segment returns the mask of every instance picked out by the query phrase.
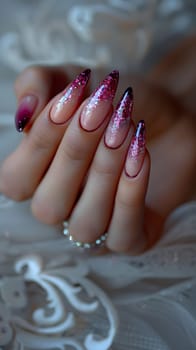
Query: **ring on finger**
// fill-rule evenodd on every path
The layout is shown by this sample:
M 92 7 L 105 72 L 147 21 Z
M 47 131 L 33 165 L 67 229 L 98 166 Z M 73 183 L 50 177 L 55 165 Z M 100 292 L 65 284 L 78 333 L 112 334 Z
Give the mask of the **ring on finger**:
M 68 221 L 64 221 L 63 224 L 64 228 L 63 231 L 63 235 L 67 237 L 75 247 L 86 249 L 99 248 L 104 246 L 105 244 L 106 238 L 107 240 L 108 233 L 105 233 L 103 234 L 97 239 L 93 242 L 89 243 L 90 242 L 82 242 L 75 240 L 71 234 L 69 232 L 69 227 Z

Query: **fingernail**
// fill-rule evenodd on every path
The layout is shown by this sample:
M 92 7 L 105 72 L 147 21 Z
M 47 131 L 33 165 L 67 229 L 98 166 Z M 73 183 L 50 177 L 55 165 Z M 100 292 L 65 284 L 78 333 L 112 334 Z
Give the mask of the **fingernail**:
M 133 109 L 133 92 L 131 87 L 129 87 L 124 93 L 115 110 L 112 116 L 109 124 L 106 130 L 105 137 L 105 144 L 110 148 L 117 148 L 121 146 L 125 139 L 129 130 L 130 126 L 132 107 Z
M 84 93 L 84 91 L 89 79 L 91 71 L 90 69 L 86 69 L 75 78 L 68 86 L 63 92 L 61 96 L 58 100 L 53 106 L 50 113 L 50 117 L 52 121 L 56 124 L 60 124 L 64 123 L 72 116 L 80 101 Z
M 145 154 L 145 124 L 143 120 L 142 120 L 138 123 L 136 131 L 134 135 L 131 140 L 131 143 L 129 148 L 127 157 L 125 165 L 125 172 L 127 176 L 132 177 L 136 177 L 139 173 L 142 167 L 143 162 Z
M 38 103 L 38 98 L 34 95 L 30 95 L 23 97 L 20 101 L 19 106 L 16 113 L 15 120 L 15 124 L 17 131 L 22 132 L 29 121 L 32 117 L 34 113 Z
M 97 129 L 102 123 L 105 119 L 109 111 L 115 95 L 116 90 L 118 85 L 119 73 L 118 71 L 114 70 L 101 82 L 99 86 L 91 96 L 89 101 L 82 111 L 80 118 L 80 123 L 82 128 L 87 131 L 93 131 Z

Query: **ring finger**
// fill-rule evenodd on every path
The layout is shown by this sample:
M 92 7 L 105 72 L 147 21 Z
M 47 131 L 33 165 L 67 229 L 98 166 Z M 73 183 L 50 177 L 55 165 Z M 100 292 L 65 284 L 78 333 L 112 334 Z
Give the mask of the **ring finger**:
M 69 224 L 69 231 L 74 240 L 82 242 L 94 242 L 100 235 L 104 233 L 107 228 L 112 213 L 114 201 L 119 179 L 122 169 L 130 139 L 133 132 L 133 126 L 131 122 L 131 113 L 133 104 L 132 89 L 128 88 L 122 97 L 113 114 L 104 136 L 101 141 L 91 166 L 87 182 L 80 199 L 76 205 L 72 213 Z

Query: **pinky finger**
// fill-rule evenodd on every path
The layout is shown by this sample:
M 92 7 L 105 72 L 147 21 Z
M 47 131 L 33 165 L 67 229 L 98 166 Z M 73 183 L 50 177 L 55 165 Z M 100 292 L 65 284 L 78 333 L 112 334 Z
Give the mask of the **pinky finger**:
M 126 160 L 124 169 L 121 176 L 117 190 L 115 203 L 112 218 L 108 230 L 108 238 L 106 244 L 109 249 L 116 252 L 129 252 L 135 254 L 140 253 L 145 250 L 147 242 L 144 230 L 144 215 L 146 191 L 147 191 L 150 166 L 150 157 L 148 152 L 145 147 L 145 126 L 143 121 L 139 121 L 136 132 L 131 141 Z

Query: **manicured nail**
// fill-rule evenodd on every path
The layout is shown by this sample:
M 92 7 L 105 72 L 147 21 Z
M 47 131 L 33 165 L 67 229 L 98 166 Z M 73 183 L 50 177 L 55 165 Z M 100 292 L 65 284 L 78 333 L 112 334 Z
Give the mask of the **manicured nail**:
M 38 103 L 38 99 L 36 96 L 32 95 L 29 95 L 22 98 L 19 103 L 19 106 L 16 113 L 15 120 L 15 124 L 17 131 L 22 132 L 25 127 L 28 123 L 29 121 L 32 117 L 34 113 Z
M 132 177 L 136 177 L 139 173 L 142 167 L 143 162 L 145 154 L 145 124 L 143 120 L 142 120 L 138 123 L 136 131 L 133 137 L 132 138 L 127 157 L 125 165 L 125 172 L 127 176 Z
M 82 111 L 80 118 L 80 123 L 82 128 L 87 131 L 93 131 L 97 129 L 102 123 L 105 119 L 111 107 L 116 91 L 118 85 L 119 75 L 118 71 L 114 70 L 101 82 L 99 86 L 91 96 L 87 104 Z
M 126 137 L 130 127 L 131 123 L 130 124 L 131 118 L 131 114 L 133 106 L 133 92 L 131 87 L 129 87 L 124 93 L 115 110 L 112 116 L 109 124 L 106 130 L 105 137 L 105 144 L 110 148 L 116 148 L 120 147 L 123 143 Z
M 50 117 L 52 121 L 56 124 L 61 124 L 66 122 L 73 114 L 81 100 L 82 97 L 84 93 L 84 91 L 89 79 L 91 71 L 90 69 L 86 69 L 75 78 L 68 86 L 63 92 L 58 100 L 53 106 L 50 113 Z

